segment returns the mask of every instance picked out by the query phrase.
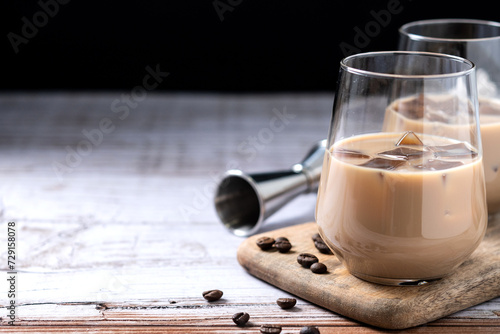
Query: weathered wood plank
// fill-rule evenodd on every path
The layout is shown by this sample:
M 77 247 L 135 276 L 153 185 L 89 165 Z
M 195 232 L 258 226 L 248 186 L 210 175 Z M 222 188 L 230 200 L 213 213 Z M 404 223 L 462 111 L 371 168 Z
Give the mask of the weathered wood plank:
M 42 333 L 166 333 L 178 333 L 182 334 L 189 333 L 225 333 L 252 334 L 259 333 L 260 326 L 247 326 L 240 328 L 235 326 L 219 327 L 207 327 L 198 325 L 192 326 L 176 326 L 148 325 L 140 326 L 136 325 L 124 326 L 118 326 L 114 325 L 106 326 L 93 326 L 89 324 L 75 325 L 61 325 L 57 323 L 51 323 L 50 325 L 44 326 L 37 325 L 29 326 L 15 327 L 16 333 L 27 333 L 31 332 Z M 403 332 L 408 334 L 419 333 L 435 333 L 437 332 L 445 334 L 474 334 L 478 333 L 491 334 L 497 334 L 500 327 L 494 326 L 469 326 L 465 325 L 460 327 L 422 327 L 410 329 Z M 341 326 L 318 326 L 322 334 L 341 334 L 345 333 L 354 334 L 393 333 L 400 333 L 402 332 L 386 331 L 367 327 Z M 283 333 L 298 333 L 302 326 L 294 326 L 282 325 Z M 3 327 L 0 332 L 12 333 L 13 328 Z
M 281 310 L 274 301 L 279 297 L 291 297 L 288 293 L 282 292 L 276 296 L 260 296 L 253 298 L 249 296 L 234 296 L 230 298 L 223 298 L 220 302 L 208 303 L 199 297 L 159 299 L 146 301 L 142 300 L 107 302 L 66 302 L 50 303 L 44 302 L 28 304 L 22 304 L 18 306 L 19 324 L 43 323 L 56 321 L 83 322 L 92 322 L 96 324 L 113 323 L 113 324 L 134 322 L 146 324 L 150 322 L 177 325 L 199 322 L 206 326 L 214 326 L 232 324 L 230 317 L 237 312 L 246 312 L 250 314 L 253 321 L 259 323 L 284 321 L 288 324 L 302 323 L 322 325 L 351 325 L 359 323 L 330 311 L 315 306 L 299 298 L 297 304 L 292 310 Z M 500 305 L 500 298 L 482 304 L 483 307 L 473 310 L 460 312 L 427 324 L 431 326 L 470 324 L 481 325 L 499 325 L 499 317 L 496 313 Z M 2 317 L 5 324 L 8 320 L 3 313 Z
M 130 110 L 125 120 L 120 120 L 121 114 L 111 111 L 111 103 L 121 96 L 117 94 L 70 94 L 63 96 L 46 94 L 16 95 L 0 95 L 1 120 L 0 125 L 0 144 L 12 157 L 19 158 L 18 162 L 2 160 L 0 168 L 9 167 L 16 170 L 32 168 L 52 173 L 52 162 L 56 161 L 64 164 L 67 153 L 66 145 L 77 151 L 80 141 L 89 141 L 92 133 L 99 144 L 91 146 L 89 154 L 81 156 L 82 160 L 69 174 L 77 174 L 85 170 L 114 173 L 122 171 L 137 173 L 172 173 L 176 175 L 196 175 L 200 172 L 223 171 L 227 163 L 234 160 L 244 167 L 253 168 L 287 167 L 301 157 L 309 146 L 327 135 L 333 97 L 326 95 L 230 96 L 171 95 L 153 94 Z M 99 138 L 92 130 L 98 130 L 100 122 L 104 118 L 112 119 L 113 130 Z M 279 115 L 283 116 L 282 124 L 269 123 Z M 20 149 L 31 154 L 20 155 Z M 254 141 L 250 144 L 249 137 L 255 137 Z
M 373 333 L 381 332 L 299 299 L 295 312 L 278 309 L 274 300 L 291 295 L 247 274 L 237 263 L 236 251 L 242 240 L 224 231 L 213 209 L 213 191 L 223 172 L 229 168 L 241 168 L 249 172 L 284 169 L 301 159 L 310 146 L 327 135 L 333 99 L 329 94 L 240 95 L 182 94 L 150 94 L 125 113 L 113 111 L 112 103 L 128 92 L 92 93 L 0 93 L 0 192 L 4 205 L 1 227 L 8 221 L 17 222 L 18 317 L 18 332 L 102 332 L 257 333 L 261 322 L 282 323 L 286 332 L 298 332 L 302 325 L 321 325 L 321 333 Z M 484 332 L 499 330 L 500 299 L 496 299 L 412 330 L 416 333 L 466 333 L 479 328 Z M 264 227 L 264 231 L 314 220 L 315 194 L 303 195 L 271 217 Z M 240 330 L 229 320 L 232 314 L 243 310 L 249 312 L 253 319 L 251 325 Z M 208 303 L 201 296 L 201 291 L 214 288 L 222 289 L 225 295 L 219 304 Z M 6 271 L 6 233 L 0 233 L 0 270 Z M 12 332 L 12 327 L 6 325 L 6 309 L 2 307 L 0 332 Z M 100 134 L 103 119 L 111 119 L 112 132 Z M 54 163 L 66 164 L 69 169 L 59 174 L 54 171 Z M 6 281 L 0 278 L 0 293 L 6 291 Z M 5 296 L 0 301 L 0 307 L 9 302 Z M 78 151 L 80 160 L 76 158 L 68 152 Z

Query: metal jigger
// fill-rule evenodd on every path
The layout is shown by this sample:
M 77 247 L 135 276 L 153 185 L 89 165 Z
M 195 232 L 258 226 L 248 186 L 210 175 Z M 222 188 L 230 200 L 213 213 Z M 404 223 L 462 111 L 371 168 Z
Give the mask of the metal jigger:
M 294 165 L 290 170 L 264 173 L 248 174 L 240 170 L 228 170 L 218 186 L 215 199 L 216 212 L 227 229 L 237 236 L 248 236 L 257 232 L 266 219 L 298 195 L 317 191 L 327 140 L 321 140 L 309 152 L 302 162 Z

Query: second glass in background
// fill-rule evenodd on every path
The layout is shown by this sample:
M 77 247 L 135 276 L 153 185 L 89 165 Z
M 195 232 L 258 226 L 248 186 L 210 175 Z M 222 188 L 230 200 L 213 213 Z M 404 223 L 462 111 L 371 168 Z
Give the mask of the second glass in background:
M 475 64 L 476 68 L 479 101 L 480 125 L 482 141 L 488 208 L 490 214 L 500 211 L 500 150 L 498 146 L 500 142 L 500 23 L 490 21 L 463 19 L 439 19 L 412 22 L 402 26 L 400 30 L 399 49 L 409 51 L 424 51 L 442 53 L 454 55 L 469 59 Z

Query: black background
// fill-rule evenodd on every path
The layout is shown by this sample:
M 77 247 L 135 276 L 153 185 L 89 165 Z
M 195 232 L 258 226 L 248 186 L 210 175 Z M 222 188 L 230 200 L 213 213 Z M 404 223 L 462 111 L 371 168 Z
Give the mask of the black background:
M 56 0 L 25 1 L 3 0 L 0 6 L 1 31 L 0 90 L 110 90 L 129 89 L 141 83 L 148 65 L 171 74 L 159 85 L 158 90 L 182 91 L 261 92 L 296 91 L 334 91 L 338 69 L 338 63 L 346 54 L 341 49 L 341 44 L 355 46 L 356 27 L 362 31 L 375 20 L 373 14 L 398 3 L 399 14 L 391 14 L 389 22 L 371 37 L 358 51 L 392 50 L 397 48 L 398 28 L 405 23 L 421 19 L 459 17 L 500 21 L 497 3 L 490 1 L 475 1 L 471 2 L 414 0 L 354 1 L 243 0 L 171 1 L 102 1 L 64 0 L 65 4 L 59 4 L 58 12 L 44 22 L 40 2 L 53 4 Z M 8 38 L 9 33 L 21 36 L 26 20 L 33 23 L 36 18 L 42 21 L 36 34 L 25 43 L 19 44 L 17 54 Z M 213 3 L 219 4 L 219 15 Z M 232 9 L 223 11 L 224 4 Z

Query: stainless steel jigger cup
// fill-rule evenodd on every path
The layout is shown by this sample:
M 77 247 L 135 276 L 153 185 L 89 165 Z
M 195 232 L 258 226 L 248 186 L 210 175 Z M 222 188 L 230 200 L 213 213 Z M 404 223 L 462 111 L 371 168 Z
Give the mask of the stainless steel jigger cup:
M 322 140 L 315 145 L 301 162 L 294 165 L 288 170 L 262 173 L 248 174 L 240 170 L 227 170 L 217 189 L 215 199 L 215 207 L 218 215 L 225 227 L 234 234 L 238 236 L 250 236 L 258 231 L 266 219 L 290 201 L 299 195 L 317 191 L 326 145 L 326 140 Z

